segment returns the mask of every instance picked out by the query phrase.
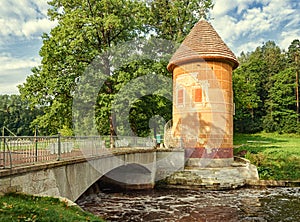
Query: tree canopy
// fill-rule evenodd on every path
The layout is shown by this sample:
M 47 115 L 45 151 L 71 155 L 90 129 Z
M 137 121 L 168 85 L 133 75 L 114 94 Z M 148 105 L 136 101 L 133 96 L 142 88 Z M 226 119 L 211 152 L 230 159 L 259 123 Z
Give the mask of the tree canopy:
M 122 64 L 122 72 L 115 70 L 112 64 L 113 55 L 105 53 L 113 47 L 117 47 L 136 38 L 143 38 L 147 40 L 151 37 L 162 38 L 180 43 L 193 26 L 213 5 L 211 0 L 189 0 L 185 1 L 175 0 L 156 0 L 152 1 L 130 0 L 76 0 L 72 1 L 64 0 L 53 0 L 49 2 L 51 7 L 48 14 L 51 20 L 58 20 L 58 25 L 52 29 L 49 35 L 43 34 L 43 45 L 40 51 L 42 59 L 41 65 L 32 69 L 32 75 L 28 77 L 25 83 L 19 87 L 22 98 L 28 100 L 31 107 L 43 107 L 45 113 L 37 117 L 34 122 L 50 134 L 55 134 L 62 129 L 72 129 L 74 125 L 72 121 L 72 107 L 74 92 L 76 91 L 77 83 L 91 63 L 96 59 L 101 66 L 101 74 L 105 79 L 103 86 L 99 90 L 95 110 L 98 133 L 116 135 L 113 125 L 116 118 L 111 114 L 111 102 L 120 88 L 120 73 L 128 73 L 121 82 L 125 82 L 136 77 L 133 73 L 143 74 L 140 70 L 149 66 L 142 61 L 137 64 L 136 70 L 132 70 L 132 64 Z M 130 114 L 133 126 L 137 129 L 138 123 L 150 118 L 152 111 L 143 110 L 144 116 L 141 110 L 132 109 Z M 162 100 L 154 96 L 141 99 L 138 103 L 150 102 L 151 106 L 161 107 Z M 170 103 L 165 103 L 169 108 L 162 108 L 166 113 L 160 114 L 170 119 L 171 109 Z M 166 71 L 160 72 L 159 65 L 153 65 L 152 73 L 158 73 L 164 75 L 168 75 Z M 136 129 L 139 135 L 145 135 L 146 133 Z M 155 61 L 149 62 L 158 64 L 165 61 Z
M 299 40 L 294 40 L 290 46 L 288 52 L 282 50 L 272 41 L 268 41 L 261 46 L 257 47 L 255 51 L 247 54 L 242 53 L 239 59 L 241 63 L 240 67 L 233 72 L 234 99 L 236 106 L 236 113 L 234 120 L 235 131 L 248 133 L 257 132 L 264 130 L 268 132 L 278 132 L 295 133 L 299 132 L 299 111 L 296 109 L 299 104 L 296 93 L 299 88 L 299 77 L 297 80 L 297 75 L 299 68 L 298 64 L 295 60 L 295 54 L 299 53 Z
M 69 132 L 78 125 L 82 131 L 89 131 L 89 125 L 96 124 L 96 132 L 105 135 L 115 135 L 120 132 L 127 133 L 124 128 L 115 126 L 117 122 L 125 122 L 129 119 L 131 131 L 136 135 L 145 136 L 151 132 L 150 128 L 156 128 L 160 130 L 158 125 L 167 121 L 171 118 L 172 110 L 172 103 L 162 95 L 168 95 L 159 89 L 152 95 L 141 94 L 147 91 L 147 85 L 143 83 L 137 83 L 132 80 L 149 75 L 159 75 L 170 79 L 171 75 L 167 72 L 166 67 L 175 45 L 183 40 L 197 21 L 206 15 L 207 11 L 213 7 L 212 0 L 155 0 L 151 1 L 143 0 L 50 0 L 49 19 L 58 21 L 58 25 L 48 34 L 43 34 L 43 45 L 40 51 L 42 59 L 40 66 L 33 68 L 32 73 L 19 88 L 23 100 L 27 110 L 40 110 L 27 120 L 31 122 L 31 130 L 36 124 L 44 134 L 55 134 L 61 131 Z M 240 66 L 233 73 L 234 98 L 235 106 L 234 127 L 236 132 L 246 132 L 250 133 L 260 131 L 299 132 L 299 95 L 300 41 L 296 39 L 291 44 L 287 51 L 281 50 L 274 41 L 269 41 L 258 47 L 252 52 L 242 53 L 239 58 Z M 95 122 L 91 122 L 85 113 L 78 114 L 74 109 L 74 100 L 84 112 L 88 105 L 93 112 Z M 114 103 L 119 93 L 131 83 L 133 90 L 124 95 L 120 104 Z M 113 111 L 122 104 L 130 104 L 131 108 L 125 116 Z M 87 94 L 80 92 L 93 92 L 96 96 L 93 102 Z M 154 40 L 156 38 L 168 40 L 168 45 Z M 130 103 L 125 103 L 138 95 L 144 95 Z M 141 52 L 150 55 L 158 55 L 147 57 L 141 56 Z M 93 78 L 86 78 L 87 72 L 91 72 Z M 18 130 L 20 134 L 29 134 L 29 132 Z M 131 41 L 130 48 L 122 47 Z M 3 114 L 2 121 L 8 124 L 4 118 L 7 113 Z M 81 120 L 74 122 L 74 116 Z M 153 53 L 154 47 L 159 49 Z M 155 84 L 162 78 L 158 77 Z M 79 99 L 74 97 L 81 95 Z M 88 84 L 78 84 L 84 82 Z
M 2 130 L 5 126 L 4 133 L 6 135 L 14 136 L 12 134 L 20 136 L 23 135 L 33 135 L 35 130 L 35 126 L 34 121 L 38 116 L 43 114 L 42 110 L 36 108 L 31 110 L 27 101 L 23 101 L 19 95 L 0 95 L 0 127 Z

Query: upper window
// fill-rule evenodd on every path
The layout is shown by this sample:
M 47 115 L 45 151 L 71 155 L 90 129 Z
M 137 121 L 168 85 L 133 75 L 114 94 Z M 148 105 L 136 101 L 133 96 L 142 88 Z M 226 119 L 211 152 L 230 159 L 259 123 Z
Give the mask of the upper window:
M 193 91 L 193 100 L 195 103 L 199 103 L 203 102 L 203 97 L 202 88 L 194 88 Z
M 178 89 L 177 94 L 177 105 L 183 105 L 184 103 L 184 91 L 181 87 L 181 89 Z

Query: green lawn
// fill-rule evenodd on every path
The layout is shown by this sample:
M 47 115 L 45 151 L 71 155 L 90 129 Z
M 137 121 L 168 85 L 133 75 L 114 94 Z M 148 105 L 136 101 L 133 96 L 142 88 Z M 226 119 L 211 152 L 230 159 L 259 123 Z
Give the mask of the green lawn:
M 13 221 L 47 221 L 59 222 L 63 221 L 67 222 L 72 221 L 104 221 L 99 218 L 91 214 L 81 210 L 79 207 L 69 206 L 65 203 L 56 198 L 48 197 L 39 197 L 28 195 L 22 194 L 12 193 L 4 196 L 0 196 L 0 222 Z
M 290 134 L 281 134 L 261 133 L 256 134 L 235 134 L 234 139 L 234 154 L 242 156 L 250 160 L 253 164 L 257 166 L 260 178 L 261 179 L 286 180 L 300 180 L 300 135 Z

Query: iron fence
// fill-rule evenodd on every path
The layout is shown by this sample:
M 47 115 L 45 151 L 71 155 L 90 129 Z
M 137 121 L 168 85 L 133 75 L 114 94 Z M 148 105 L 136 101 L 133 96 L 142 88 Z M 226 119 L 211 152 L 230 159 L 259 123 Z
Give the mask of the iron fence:
M 110 147 L 113 141 L 113 147 L 118 148 L 134 148 L 139 147 L 148 148 L 152 148 L 156 145 L 154 140 L 150 138 L 119 136 L 113 137 L 111 140 L 110 136 L 97 136 L 93 137 L 89 136 L 75 137 L 65 137 L 58 135 L 54 136 L 2 136 L 0 142 L 0 168 L 12 168 L 16 166 L 25 165 L 49 161 L 62 160 L 69 158 L 85 157 L 90 156 L 101 155 L 109 152 Z

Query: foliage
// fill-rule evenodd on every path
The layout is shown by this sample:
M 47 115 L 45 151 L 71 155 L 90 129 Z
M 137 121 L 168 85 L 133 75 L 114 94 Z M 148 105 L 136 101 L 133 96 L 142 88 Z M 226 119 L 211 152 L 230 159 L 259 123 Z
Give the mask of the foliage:
M 296 40 L 291 45 L 288 52 L 281 51 L 279 47 L 274 42 L 270 41 L 266 42 L 263 46 L 257 47 L 254 52 L 246 54 L 242 53 L 239 59 L 241 63 L 240 67 L 233 72 L 233 77 L 234 100 L 236 107 L 236 114 L 234 117 L 234 126 L 236 132 L 247 133 L 254 133 L 264 130 L 268 132 L 295 133 L 299 132 L 299 124 L 296 103 L 295 91 L 298 88 L 294 73 L 300 68 L 292 62 L 291 55 L 295 50 L 291 49 Z
M 190 31 L 194 24 L 212 8 L 213 4 L 211 0 L 157 0 L 153 1 L 127 0 L 75 0 L 71 2 L 66 0 L 51 0 L 50 5 L 49 16 L 51 20 L 57 20 L 58 24 L 49 35 L 43 34 L 43 45 L 40 51 L 42 59 L 41 65 L 32 69 L 32 75 L 28 77 L 25 83 L 19 87 L 22 98 L 28 103 L 28 110 L 42 109 L 43 112 L 36 115 L 31 123 L 31 127 L 37 125 L 42 132 L 49 135 L 72 130 L 80 125 L 80 133 L 89 132 L 89 126 L 95 123 L 97 129 L 93 133 L 115 136 L 117 130 L 114 124 L 117 120 L 112 109 L 112 103 L 121 89 L 133 80 L 149 74 L 160 74 L 169 79 L 170 75 L 166 70 L 166 65 L 171 54 L 160 51 L 160 55 L 165 54 L 164 58 L 142 58 L 137 55 L 133 55 L 121 47 L 126 43 L 138 39 L 151 42 L 152 37 L 169 40 L 175 43 L 180 43 Z M 287 133 L 296 133 L 300 131 L 299 110 L 299 99 L 300 40 L 293 40 L 287 52 L 280 49 L 273 41 L 269 41 L 258 47 L 252 52 L 239 55 L 240 67 L 233 72 L 233 84 L 235 108 L 234 125 L 235 132 L 252 133 L 261 131 Z M 171 104 L 161 96 L 154 95 L 140 98 L 132 104 L 129 116 L 130 128 L 136 135 L 150 135 L 149 121 L 157 115 L 162 117 L 166 122 L 171 115 Z M 96 90 L 96 102 L 90 106 L 94 109 L 94 116 L 86 116 L 78 114 L 72 110 L 79 81 L 84 80 L 84 74 L 96 59 L 99 68 L 93 74 L 96 81 L 88 80 L 90 85 L 78 91 Z M 78 99 L 77 104 L 82 103 L 82 111 L 92 102 L 90 97 Z M 146 52 L 150 51 L 157 46 L 153 43 L 147 45 Z M 93 86 L 103 80 L 102 88 L 98 89 Z M 138 42 L 134 47 L 137 53 L 141 48 Z M 74 121 L 74 115 L 81 121 Z M 65 132 L 70 135 L 79 132 Z M 115 62 L 121 64 L 116 69 Z M 115 53 L 123 56 L 116 56 Z
M 73 130 L 65 126 L 64 125 L 62 129 L 61 129 L 59 133 L 62 135 L 60 136 L 67 136 L 65 137 L 73 136 Z
M 182 42 L 187 34 L 188 34 L 198 20 L 203 17 L 206 18 L 207 13 L 213 6 L 212 0 L 184 0 L 186 1 L 178 0 L 156 0 L 151 3 L 150 13 L 149 24 L 158 37 L 165 39 L 174 41 L 178 42 Z
M 144 12 L 144 5 L 141 1 L 121 0 L 107 0 L 103 1 L 91 0 L 87 1 L 79 0 L 70 1 L 62 0 L 53 0 L 48 3 L 52 6 L 49 11 L 50 19 L 58 21 L 58 25 L 52 29 L 50 35 L 43 35 L 43 45 L 40 52 L 42 59 L 42 65 L 33 69 L 33 74 L 27 78 L 26 83 L 19 87 L 22 96 L 30 102 L 32 106 L 38 105 L 43 106 L 45 110 L 45 114 L 37 118 L 36 121 L 40 128 L 48 129 L 48 134 L 54 134 L 64 127 L 72 128 L 72 95 L 76 86 L 76 80 L 97 55 L 105 51 L 110 47 L 131 39 L 137 36 L 142 30 L 142 24 Z M 111 90 L 110 83 L 106 82 L 108 94 Z M 111 75 L 110 70 L 106 69 L 105 75 Z M 104 57 L 104 66 L 109 69 L 109 64 L 105 64 L 106 61 Z
M 22 194 L 15 193 L 11 193 L 4 196 L 0 197 L 0 219 L 2 222 L 9 221 L 104 221 L 99 218 L 89 213 L 82 211 L 79 207 L 69 206 L 64 202 L 61 202 L 59 199 L 50 197 L 40 197 Z
M 96 104 L 92 104 L 95 108 L 95 115 L 98 133 L 115 135 L 114 123 L 116 118 L 111 112 L 111 103 L 121 86 L 138 76 L 144 75 L 142 72 L 132 70 L 132 64 L 123 63 L 122 72 L 113 69 L 114 56 L 109 49 L 117 48 L 126 42 L 138 38 L 153 36 L 170 40 L 180 43 L 199 18 L 204 16 L 208 9 L 212 7 L 212 0 L 167 1 L 111 0 L 98 1 L 94 0 L 75 0 L 71 2 L 66 0 L 53 0 L 48 3 L 52 6 L 49 12 L 50 19 L 58 21 L 58 25 L 52 29 L 50 35 L 43 35 L 44 43 L 40 52 L 42 62 L 40 67 L 35 67 L 32 71 L 32 75 L 28 77 L 25 83 L 19 87 L 22 97 L 30 102 L 31 107 L 40 106 L 45 110 L 44 114 L 36 118 L 34 122 L 50 134 L 55 134 L 65 128 L 70 130 L 74 127 L 72 120 L 72 106 L 77 85 L 77 81 L 81 78 L 86 70 L 96 58 L 102 68 L 94 75 L 101 75 L 105 77 L 103 86 L 98 92 Z M 130 120 L 135 132 L 140 135 L 148 134 L 149 129 L 140 123 L 146 124 L 151 114 L 156 114 L 153 110 L 137 110 L 133 108 L 130 114 Z M 141 70 L 144 66 L 151 73 L 167 74 L 165 65 L 163 73 L 158 71 L 159 64 L 166 65 L 164 61 L 150 61 L 146 64 L 137 57 L 136 69 Z M 145 98 L 135 103 L 143 106 L 160 107 L 162 103 L 167 104 L 164 100 L 154 96 L 153 99 Z M 88 117 L 75 113 L 81 121 L 75 124 L 80 125 L 82 129 L 88 129 L 92 123 Z M 169 103 L 169 108 L 164 109 L 166 113 L 159 114 L 169 119 L 171 111 Z M 82 99 L 83 104 L 88 103 L 87 98 Z M 156 63 L 153 68 L 148 65 Z M 125 51 L 123 58 L 128 56 Z M 117 76 L 122 73 L 122 78 Z M 151 103 L 146 106 L 146 101 Z M 130 71 L 138 73 L 137 75 Z
M 291 133 L 300 132 L 298 128 L 300 126 L 297 122 L 297 115 L 295 111 L 296 107 L 295 106 L 295 98 L 294 91 L 295 87 L 294 78 L 294 68 L 288 68 L 271 77 L 275 85 L 270 89 L 268 99 L 266 103 L 270 110 L 264 118 L 264 129 L 268 132 L 272 132 L 276 131 L 282 133 Z
M 33 135 L 35 127 L 34 123 L 32 123 L 35 118 L 43 113 L 42 110 L 37 107 L 35 108 L 30 108 L 28 101 L 22 101 L 20 95 L 0 95 L 0 124 L 1 130 L 4 126 L 13 133 L 17 135 Z M 4 129 L 5 135 L 12 135 Z
M 118 89 L 118 96 L 115 100 L 113 109 L 116 113 L 118 122 L 117 127 L 119 134 L 130 135 L 128 129 L 124 129 L 124 125 L 126 125 L 126 121 L 129 121 L 130 127 L 126 127 L 136 135 L 141 136 L 149 136 L 150 132 L 150 129 L 157 128 L 163 129 L 164 123 L 171 119 L 172 113 L 172 81 L 171 74 L 165 69 L 169 58 L 166 60 L 161 60 L 157 61 L 146 59 L 137 61 L 136 60 L 117 70 L 117 74 L 116 89 Z M 128 106 L 129 110 L 124 109 L 127 112 L 121 111 Z M 128 77 L 130 76 L 134 77 L 134 80 L 128 81 L 132 78 Z M 156 118 L 156 117 L 163 118 L 160 120 Z
M 234 137 L 234 143 L 236 148 L 234 150 L 235 155 L 241 155 L 250 160 L 253 164 L 257 166 L 260 178 L 261 179 L 286 180 L 300 180 L 300 148 L 299 150 L 300 139 L 299 135 L 285 134 L 280 134 L 260 133 L 258 134 L 236 134 Z

